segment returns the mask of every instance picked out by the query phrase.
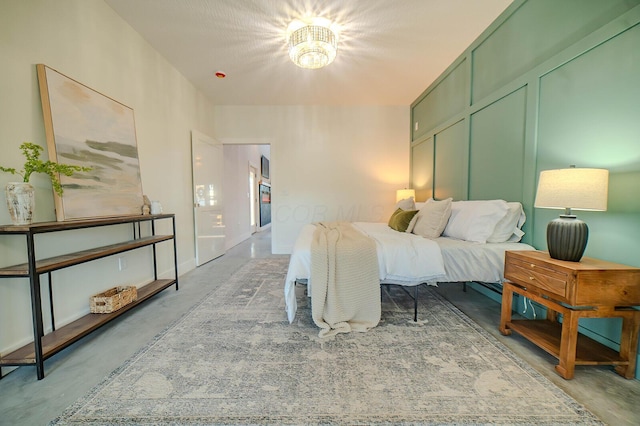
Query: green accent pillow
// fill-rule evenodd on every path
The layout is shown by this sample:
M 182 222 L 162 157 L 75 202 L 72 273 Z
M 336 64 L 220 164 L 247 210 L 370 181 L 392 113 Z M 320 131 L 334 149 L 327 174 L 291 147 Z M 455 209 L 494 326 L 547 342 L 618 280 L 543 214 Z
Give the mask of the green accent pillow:
M 389 220 L 388 225 L 393 229 L 400 232 L 405 232 L 407 229 L 411 220 L 418 212 L 418 210 L 403 210 L 399 207 L 392 215 Z

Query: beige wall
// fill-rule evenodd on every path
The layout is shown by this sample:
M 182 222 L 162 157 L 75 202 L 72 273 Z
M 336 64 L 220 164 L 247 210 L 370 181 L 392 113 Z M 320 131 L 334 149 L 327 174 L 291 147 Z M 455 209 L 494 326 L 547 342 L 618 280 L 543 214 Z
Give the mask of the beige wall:
M 272 252 L 277 253 L 290 253 L 297 235 L 304 224 L 322 220 L 386 221 L 394 209 L 396 189 L 407 186 L 409 157 L 409 106 L 216 106 L 216 138 L 226 144 L 264 140 L 271 144 L 270 178 L 272 187 Z
M 161 201 L 165 212 L 174 212 L 177 218 L 179 268 L 182 273 L 195 267 L 191 181 L 190 133 L 192 128 L 211 136 L 213 132 L 213 105 L 110 8 L 102 0 L 7 0 L 0 5 L 0 116 L 0 165 L 20 168 L 24 160 L 18 148 L 22 141 L 31 141 L 46 146 L 35 64 L 43 63 L 80 82 L 134 109 L 143 190 L 150 198 Z M 147 283 L 150 271 L 148 252 L 144 249 L 122 254 L 128 258 L 128 269 L 118 272 L 117 259 L 109 258 L 54 273 L 54 290 L 58 323 L 65 323 L 88 312 L 88 297 L 114 285 L 125 283 Z M 0 354 L 14 349 L 32 339 L 28 279 L 1 279 L 0 284 Z M 110 228 L 78 232 L 62 237 L 43 237 L 39 255 L 61 248 L 65 249 L 108 243 L 115 239 L 128 237 L 128 230 Z M 37 190 L 36 221 L 55 220 L 51 185 L 47 178 L 41 175 L 31 179 Z M 0 237 L 0 263 L 4 266 L 23 261 L 24 245 L 20 239 Z M 160 271 L 166 273 L 171 269 L 171 251 L 160 248 Z M 6 209 L 0 205 L 0 224 L 11 223 Z M 15 178 L 5 173 L 0 173 L 0 188 Z M 5 201 L 2 193 L 0 200 L 3 206 Z M 49 317 L 45 314 L 45 328 Z

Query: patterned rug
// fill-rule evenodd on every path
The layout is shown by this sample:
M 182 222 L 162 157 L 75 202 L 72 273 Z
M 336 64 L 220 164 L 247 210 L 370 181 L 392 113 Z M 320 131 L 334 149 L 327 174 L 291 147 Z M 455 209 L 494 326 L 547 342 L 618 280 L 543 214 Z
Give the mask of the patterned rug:
M 295 322 L 289 325 L 284 310 L 283 287 L 288 259 L 263 259 L 252 261 L 114 372 L 86 396 L 67 409 L 53 424 L 62 425 L 86 424 L 105 425 L 127 424 L 190 425 L 259 424 L 376 424 L 391 425 L 444 424 L 601 424 L 590 412 L 515 356 L 494 338 L 433 290 L 423 285 L 420 289 L 419 322 L 413 323 L 412 300 L 397 287 L 383 288 L 382 322 L 369 332 L 342 334 L 326 339 L 318 339 L 318 329 L 313 323 L 303 286 L 299 288 L 299 308 Z

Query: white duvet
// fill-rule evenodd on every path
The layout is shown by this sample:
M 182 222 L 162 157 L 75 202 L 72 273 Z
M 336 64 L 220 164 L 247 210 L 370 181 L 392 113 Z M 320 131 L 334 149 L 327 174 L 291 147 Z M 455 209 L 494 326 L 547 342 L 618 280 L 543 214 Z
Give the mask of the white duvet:
M 401 233 L 391 229 L 384 223 L 354 222 L 352 226 L 376 241 L 380 282 L 408 285 L 418 285 L 422 283 L 435 283 L 446 276 L 443 258 L 440 248 L 436 242 L 410 233 Z M 297 307 L 295 292 L 295 280 L 309 280 L 310 274 L 310 252 L 311 242 L 315 226 L 310 224 L 304 226 L 294 245 L 285 284 L 285 295 L 286 309 L 289 321 L 293 321 Z M 308 287 L 313 284 L 308 281 Z

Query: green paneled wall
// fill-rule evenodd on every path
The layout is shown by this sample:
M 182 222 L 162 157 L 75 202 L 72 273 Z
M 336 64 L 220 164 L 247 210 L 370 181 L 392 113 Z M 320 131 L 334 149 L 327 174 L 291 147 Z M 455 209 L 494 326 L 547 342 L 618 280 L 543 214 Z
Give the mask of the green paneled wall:
M 632 193 L 639 194 L 640 179 L 640 23 L 544 75 L 540 81 L 540 108 L 538 130 L 537 171 L 566 167 L 571 164 L 581 167 L 607 168 L 610 172 L 608 212 L 575 212 L 590 223 L 592 240 L 587 249 L 587 255 L 619 262 L 640 264 L 640 255 L 626 251 L 611 250 L 616 236 L 610 232 L 608 215 L 615 215 L 633 239 L 640 242 L 640 208 L 629 212 L 627 205 L 630 193 L 623 189 L 631 189 Z M 550 217 L 557 216 L 557 211 L 551 214 L 542 213 L 536 216 L 534 226 L 543 230 Z M 534 242 L 537 246 L 544 246 L 544 236 L 538 233 Z M 597 238 L 598 244 L 594 244 L 593 237 Z M 635 179 L 635 190 L 631 188 Z M 629 214 L 620 215 L 623 210 Z
M 616 0 L 536 0 L 525 2 L 518 11 L 499 27 L 473 51 L 473 85 L 472 100 L 479 100 L 546 60 L 633 7 L 635 1 Z
M 433 175 L 434 153 L 434 148 L 433 137 L 412 146 L 411 151 L 412 188 L 415 190 L 415 200 L 421 202 L 425 201 L 433 196 Z
M 538 132 L 537 171 L 565 167 L 571 163 L 579 167 L 607 168 L 610 172 L 608 208 L 607 212 L 574 212 L 590 226 L 590 237 L 586 255 L 622 263 L 638 265 L 640 257 L 638 247 L 640 239 L 640 203 L 635 201 L 635 210 L 629 207 L 629 194 L 640 193 L 640 95 L 640 25 L 637 25 L 544 75 L 540 82 L 540 110 Z M 586 320 L 580 324 L 592 332 L 615 342 L 619 341 L 620 321 Z M 558 211 L 541 211 L 535 217 L 534 245 L 544 247 L 546 223 L 558 215 Z
M 435 149 L 434 198 L 439 200 L 448 198 L 452 198 L 458 200 L 466 198 L 467 188 L 468 154 L 468 133 L 466 121 L 460 121 L 442 131 L 435 135 Z
M 581 167 L 598 167 L 610 169 L 609 204 L 607 212 L 575 212 L 589 224 L 590 232 L 586 255 L 640 267 L 640 85 L 640 0 L 516 0 L 412 105 L 412 127 L 420 119 L 419 134 L 412 133 L 412 147 L 433 139 L 433 148 L 412 149 L 411 182 L 429 182 L 428 173 L 432 174 L 432 191 L 435 198 L 474 199 L 502 198 L 523 203 L 527 217 L 525 241 L 540 249 L 546 249 L 546 225 L 561 211 L 533 208 L 537 181 L 540 170 L 568 167 L 571 163 Z M 579 323 L 582 332 L 616 349 L 620 333 L 618 320 L 584 320 Z M 439 86 L 456 98 L 447 102 L 438 93 Z
M 416 140 L 437 125 L 441 123 L 458 112 L 465 107 L 465 101 L 468 91 L 468 79 L 467 77 L 469 72 L 466 60 L 462 60 L 460 63 L 447 73 L 447 78 L 442 80 L 440 84 L 435 85 L 423 99 L 417 102 L 412 109 L 412 140 Z
M 469 199 L 488 199 L 503 198 L 510 201 L 522 201 L 523 170 L 524 158 L 525 129 L 526 88 L 520 89 L 478 111 L 471 116 L 470 154 L 469 177 Z

